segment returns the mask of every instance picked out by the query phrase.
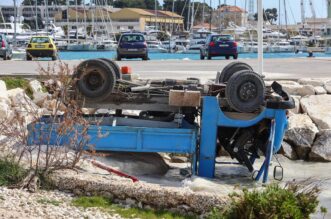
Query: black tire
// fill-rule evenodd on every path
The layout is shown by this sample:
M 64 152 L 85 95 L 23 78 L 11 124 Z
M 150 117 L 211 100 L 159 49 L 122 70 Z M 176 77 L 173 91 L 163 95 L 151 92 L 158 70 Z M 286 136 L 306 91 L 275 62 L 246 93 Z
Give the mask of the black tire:
M 242 70 L 246 70 L 253 71 L 252 67 L 249 65 L 243 62 L 233 62 L 224 67 L 218 79 L 216 79 L 216 82 L 221 83 L 226 83 L 234 73 L 235 73 Z
M 118 64 L 110 59 L 104 58 L 97 58 L 106 62 L 111 66 L 112 66 L 115 72 L 116 77 L 117 79 L 121 79 L 122 77 L 120 68 Z
M 213 58 L 208 54 L 207 59 L 210 60 Z
M 12 54 L 8 56 L 7 59 L 7 60 L 11 60 L 12 58 Z
M 230 59 L 230 56 L 228 55 L 224 57 L 228 60 Z
M 200 60 L 204 60 L 205 58 L 205 57 L 202 53 L 202 51 L 200 51 Z
M 142 59 L 142 60 L 146 61 L 149 60 L 148 55 L 147 53 Z
M 122 58 L 121 55 L 117 54 L 116 60 L 119 61 L 121 61 Z
M 233 54 L 233 59 L 237 60 L 238 58 L 238 54 L 234 55 Z
M 5 53 L 3 57 L 3 60 L 7 60 L 7 53 Z
M 87 60 L 81 63 L 77 68 L 76 73 L 73 77 L 77 80 L 76 85 L 78 92 L 89 100 L 96 102 L 104 100 L 110 96 L 115 86 L 116 80 L 115 69 L 106 62 L 102 60 L 98 59 L 93 59 L 91 60 Z
M 26 60 L 29 61 L 33 60 L 32 59 L 32 58 L 28 53 L 26 56 Z
M 262 106 L 264 102 L 265 92 L 265 86 L 264 82 L 260 76 L 256 73 L 251 71 L 245 70 L 234 73 L 229 80 L 225 90 L 225 96 L 230 107 L 236 111 L 246 113 L 253 112 Z
M 52 58 L 53 61 L 56 61 L 57 60 L 57 56 L 55 55 L 53 55 Z

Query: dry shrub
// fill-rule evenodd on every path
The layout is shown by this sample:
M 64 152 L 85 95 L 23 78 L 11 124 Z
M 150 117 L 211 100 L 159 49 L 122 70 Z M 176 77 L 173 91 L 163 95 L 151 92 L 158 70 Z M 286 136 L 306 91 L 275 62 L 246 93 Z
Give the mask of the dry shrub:
M 6 151 L 6 158 L 10 158 L 12 162 L 22 165 L 30 171 L 19 187 L 28 187 L 32 184 L 38 184 L 38 178 L 43 178 L 52 171 L 60 169 L 74 168 L 77 164 L 82 156 L 84 147 L 88 145 L 89 139 L 87 132 L 89 125 L 88 121 L 82 117 L 81 109 L 74 97 L 71 90 L 75 82 L 72 78 L 75 69 L 70 67 L 66 64 L 59 62 L 51 66 L 49 64 L 47 68 L 40 67 L 40 74 L 46 88 L 51 95 L 52 105 L 52 109 L 47 118 L 42 118 L 48 120 L 47 124 L 40 123 L 44 111 L 37 107 L 25 94 L 22 100 L 23 103 L 20 108 L 15 110 L 14 114 L 0 124 L 0 134 L 3 138 L 2 151 Z M 33 185 L 31 190 L 35 190 L 37 185 Z M 56 136 L 50 134 L 57 133 Z

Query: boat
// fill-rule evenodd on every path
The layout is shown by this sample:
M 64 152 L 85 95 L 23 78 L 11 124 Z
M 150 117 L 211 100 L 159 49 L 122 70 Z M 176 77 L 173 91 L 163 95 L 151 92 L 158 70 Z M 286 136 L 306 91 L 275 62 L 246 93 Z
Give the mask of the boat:
M 92 42 L 86 41 L 76 41 L 78 42 L 71 43 L 67 45 L 67 51 L 97 51 L 97 44 Z
M 115 51 L 117 47 L 117 41 L 110 39 L 103 39 L 105 40 L 97 41 L 97 50 L 100 51 Z
M 290 42 L 286 41 L 281 41 L 277 42 L 270 46 L 268 51 L 273 53 L 286 52 L 294 52 L 295 50 L 295 46 L 290 44 Z

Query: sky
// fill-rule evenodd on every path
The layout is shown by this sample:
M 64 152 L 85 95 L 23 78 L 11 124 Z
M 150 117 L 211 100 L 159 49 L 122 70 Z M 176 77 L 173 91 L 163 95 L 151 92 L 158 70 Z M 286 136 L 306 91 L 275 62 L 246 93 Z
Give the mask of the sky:
M 292 24 L 295 23 L 300 22 L 301 19 L 300 0 L 286 0 L 286 5 L 288 17 L 288 23 Z M 313 0 L 313 2 L 315 9 L 317 17 L 326 17 L 327 12 L 326 5 L 326 0 Z M 275 0 L 263 0 L 264 4 L 264 8 L 274 8 L 272 7 L 278 8 L 279 2 L 280 1 Z M 236 1 L 237 6 L 244 8 L 245 6 L 245 0 L 226 0 L 227 5 L 234 5 Z M 281 23 L 284 24 L 285 22 L 285 14 L 283 4 L 281 6 L 280 18 L 281 16 Z M 306 4 L 306 17 L 311 17 L 311 11 L 308 2 L 310 1 L 306 0 L 305 0 Z M 0 0 L 0 5 L 11 5 L 13 4 L 13 0 Z M 215 7 L 217 6 L 219 2 L 224 3 L 225 0 L 212 0 L 212 6 Z M 203 0 L 194 0 L 197 2 L 203 2 Z M 158 0 L 162 5 L 163 1 L 164 0 Z M 211 0 L 205 0 L 209 5 L 210 1 Z M 18 3 L 19 3 L 23 0 L 16 0 L 17 2 Z M 282 3 L 284 1 L 282 0 L 281 0 Z

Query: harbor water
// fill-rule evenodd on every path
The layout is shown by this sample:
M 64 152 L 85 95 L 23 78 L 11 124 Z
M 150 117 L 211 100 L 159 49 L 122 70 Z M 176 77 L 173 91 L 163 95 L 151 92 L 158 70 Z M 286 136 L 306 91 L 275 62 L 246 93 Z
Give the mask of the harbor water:
M 63 51 L 58 53 L 61 60 L 73 60 L 90 59 L 104 57 L 102 58 L 116 59 L 116 51 L 93 51 L 75 52 Z M 170 60 L 168 59 L 177 60 L 181 60 L 185 59 L 194 60 L 199 60 L 201 55 L 197 54 L 172 53 L 150 53 L 148 57 L 152 60 Z M 264 53 L 264 58 L 297 58 L 306 57 L 309 55 L 306 53 Z M 253 59 L 257 58 L 257 53 L 244 53 L 239 55 L 239 59 Z M 331 54 L 319 53 L 314 53 L 314 57 L 331 57 Z M 225 57 L 214 57 L 211 59 L 225 59 Z

